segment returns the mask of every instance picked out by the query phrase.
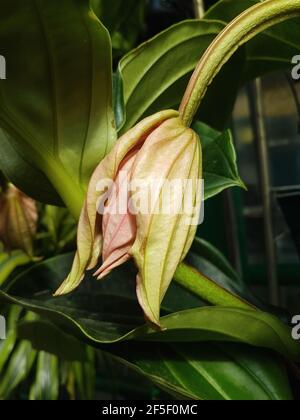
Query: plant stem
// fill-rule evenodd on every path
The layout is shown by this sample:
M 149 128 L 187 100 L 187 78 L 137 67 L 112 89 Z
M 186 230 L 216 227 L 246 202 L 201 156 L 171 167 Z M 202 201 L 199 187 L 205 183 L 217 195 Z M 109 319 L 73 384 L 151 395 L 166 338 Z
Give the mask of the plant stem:
M 194 9 L 196 18 L 199 19 L 203 18 L 205 11 L 204 4 L 204 0 L 194 0 Z
M 214 282 L 193 268 L 184 263 L 182 263 L 178 268 L 173 279 L 183 287 L 208 302 L 216 306 L 231 307 L 250 310 L 256 310 L 256 308 L 252 305 L 241 298 L 231 293 Z
M 85 196 L 85 194 L 81 186 L 75 182 L 71 175 L 67 173 L 64 167 L 57 161 L 53 160 L 45 162 L 44 171 L 48 177 L 54 187 L 69 210 L 75 219 L 79 220 Z
M 191 79 L 184 96 L 179 110 L 183 121 L 187 126 L 191 125 L 195 115 L 208 88 L 216 76 L 240 46 L 244 44 L 259 34 L 272 26 L 288 19 L 300 16 L 300 0 L 266 0 L 248 9 L 231 22 L 219 35 L 206 51 L 199 63 Z

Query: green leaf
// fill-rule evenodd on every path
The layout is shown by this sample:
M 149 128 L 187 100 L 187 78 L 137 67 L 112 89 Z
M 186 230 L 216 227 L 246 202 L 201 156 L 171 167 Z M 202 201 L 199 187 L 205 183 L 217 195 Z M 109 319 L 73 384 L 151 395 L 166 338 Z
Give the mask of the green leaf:
M 67 270 L 71 261 L 71 256 L 61 256 L 51 260 L 41 263 L 19 276 L 11 286 L 7 293 L 0 291 L 0 300 L 17 304 L 42 316 L 53 322 L 67 333 L 73 334 L 95 346 L 102 344 L 108 344 L 132 339 L 162 341 L 227 341 L 247 343 L 254 346 L 272 349 L 292 360 L 298 360 L 300 356 L 300 344 L 293 340 L 289 329 L 276 318 L 263 312 L 230 308 L 217 307 L 199 308 L 172 314 L 161 319 L 162 326 L 168 330 L 161 332 L 157 332 L 149 327 L 143 326 L 143 317 L 135 296 L 135 283 L 134 276 L 124 277 L 124 271 L 118 270 L 105 281 L 99 283 L 87 276 L 81 288 L 72 294 L 58 298 L 52 297 L 52 293 L 57 287 Z
M 55 356 L 48 354 L 44 352 L 40 352 L 37 359 L 36 376 L 35 381 L 32 385 L 30 390 L 29 399 L 32 400 L 44 400 L 49 401 L 57 400 L 59 393 L 59 379 L 58 360 Z
M 193 126 L 194 130 L 199 134 L 203 149 L 203 166 L 205 186 L 205 198 L 208 199 L 231 187 L 237 187 L 246 188 L 240 177 L 238 172 L 236 152 L 234 148 L 233 139 L 230 131 L 228 130 L 223 133 L 220 133 L 204 124 L 197 121 Z
M 32 258 L 28 256 L 28 255 L 21 251 L 15 250 L 17 251 L 13 251 L 9 254 L 5 252 L 2 250 L 0 250 L 0 285 L 1 287 L 4 283 L 13 272 L 16 268 L 26 265 L 32 262 Z
M 70 207 L 77 196 L 81 199 L 92 171 L 112 146 L 116 137 L 112 107 L 112 87 L 111 50 L 109 34 L 89 8 L 89 1 L 75 0 L 39 0 L 17 1 L 3 0 L 1 4 L 0 29 L 0 49 L 9 64 L 7 80 L 0 80 L 0 126 L 8 137 L 0 136 L 0 146 L 7 150 L 7 141 L 10 146 L 10 152 L 0 155 L 0 166 L 7 175 L 16 174 L 11 181 L 35 196 L 46 198 L 51 184 Z M 48 202 L 57 202 L 57 194 L 51 189 Z M 21 170 L 21 174 L 26 173 L 25 181 L 16 173 Z M 19 28 L 23 28 L 21 38 Z M 40 172 L 45 175 L 38 178 Z
M 124 132 L 144 116 L 162 109 L 177 107 L 180 102 L 191 74 L 203 54 L 216 35 L 224 28 L 224 21 L 228 22 L 241 12 L 257 2 L 252 0 L 223 0 L 209 10 L 202 20 L 180 22 L 143 44 L 138 48 L 128 54 L 121 60 L 119 68 L 119 78 L 123 78 L 125 105 L 127 118 L 121 132 Z M 224 68 L 210 87 L 209 87 L 197 118 L 203 122 L 220 130 L 224 130 L 233 108 L 240 87 L 246 82 L 275 70 L 291 68 L 291 59 L 299 49 L 299 35 L 300 26 L 299 19 L 278 25 L 259 36 L 240 49 Z
M 119 67 L 119 77 L 123 80 L 124 98 L 126 109 L 126 122 L 122 128 L 122 132 L 125 132 L 145 116 L 164 109 L 176 107 L 180 102 L 189 78 L 199 59 L 216 35 L 223 29 L 224 25 L 220 22 L 194 20 L 182 22 L 173 26 L 142 45 L 125 56 L 121 61 Z
M 86 361 L 86 350 L 84 345 L 76 339 L 58 328 L 55 325 L 41 319 L 37 319 L 37 320 L 22 322 L 18 324 L 18 337 L 22 340 L 26 340 L 30 341 L 34 349 L 38 351 L 46 352 L 58 357 L 60 360 L 71 361 Z
M 9 180 L 26 194 L 34 199 L 38 201 L 51 203 L 55 205 L 62 206 L 63 202 L 43 172 L 32 165 L 29 160 L 25 159 L 20 151 L 14 146 L 14 142 L 9 135 L 0 129 L 0 142 L 1 148 L 0 163 L 1 169 Z
M 123 0 L 114 0 L 113 2 L 109 0 L 92 0 L 91 4 L 94 11 L 99 18 L 109 31 L 111 35 L 113 48 L 115 57 L 125 54 L 127 52 L 135 46 L 138 38 L 144 27 L 146 0 L 127 0 L 125 4 Z
M 171 345 L 150 343 L 146 346 L 139 343 L 125 343 L 111 350 L 116 356 L 118 361 L 133 369 L 179 399 L 206 400 L 291 400 L 292 396 L 285 368 L 281 360 L 274 353 L 260 349 L 253 349 L 244 345 L 212 343 L 190 344 L 176 344 Z
M 298 18 L 275 26 L 249 42 L 246 47 L 246 64 L 243 70 L 243 82 L 248 81 L 273 71 L 291 68 L 291 58 L 299 51 L 300 45 L 300 40 L 299 36 L 300 28 L 300 19 Z M 205 19 L 221 19 L 222 21 L 229 22 L 246 9 L 260 2 L 259 0 L 221 0 L 206 13 Z
M 90 328 L 98 338 L 99 343 L 113 341 L 129 333 L 139 325 L 144 325 L 144 318 L 137 302 L 135 287 L 136 270 L 130 265 L 124 266 L 112 273 L 105 282 L 97 282 L 92 276 L 88 276 L 79 289 L 70 295 L 57 298 L 53 298 L 52 294 L 57 288 L 61 281 L 67 274 L 73 259 L 73 254 L 59 256 L 37 264 L 31 269 L 24 272 L 11 283 L 9 292 L 11 296 L 23 296 L 22 301 L 27 308 L 34 307 L 49 320 L 53 320 L 57 325 L 62 326 L 65 332 L 70 332 L 82 339 L 83 335 L 81 329 Z M 204 304 L 200 299 L 189 292 L 174 284 L 170 289 L 163 306 L 163 312 L 168 313 L 183 309 L 187 307 L 194 308 Z M 23 298 L 28 302 L 26 304 Z
M 300 361 L 300 343 L 293 340 L 290 329 L 273 316 L 263 312 L 232 308 L 216 307 L 210 307 L 184 311 L 166 316 L 161 321 L 162 331 L 158 332 L 146 326 L 134 333 L 139 339 L 162 342 L 185 342 L 220 341 L 239 342 L 258 347 L 267 348 L 275 351 L 289 359 L 296 361 Z
M 24 341 L 17 344 L 11 356 L 5 369 L 1 370 L 0 389 L 0 399 L 6 399 L 16 388 L 29 374 L 36 358 L 36 351 L 33 350 L 30 342 Z M 30 315 L 26 318 L 30 320 Z
M 75 380 L 78 394 L 81 400 L 93 400 L 95 397 L 96 377 L 95 360 L 95 350 L 89 347 L 85 347 L 87 359 L 85 362 L 74 362 L 73 365 Z

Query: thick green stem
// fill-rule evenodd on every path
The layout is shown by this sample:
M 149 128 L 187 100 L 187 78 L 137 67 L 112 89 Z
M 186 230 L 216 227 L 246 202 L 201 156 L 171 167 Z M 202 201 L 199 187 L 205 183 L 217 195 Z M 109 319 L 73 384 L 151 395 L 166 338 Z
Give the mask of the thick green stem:
M 232 56 L 237 51 L 239 47 L 270 27 L 288 19 L 300 16 L 300 0 L 267 0 L 248 9 L 229 24 L 225 28 L 210 46 L 200 61 L 190 81 L 180 107 L 180 114 L 186 126 L 190 126 L 205 94 L 207 89 L 224 65 Z
M 79 220 L 80 215 L 84 200 L 84 192 L 80 185 L 75 182 L 69 174 L 67 174 L 63 167 L 60 164 L 52 162 L 50 170 L 44 169 L 46 173 L 52 184 L 73 216 L 77 220 Z
M 220 286 L 212 280 L 211 280 L 193 268 L 183 263 L 178 268 L 175 274 L 174 280 L 183 287 L 208 302 L 216 306 L 231 307 L 250 310 L 255 310 L 256 308 L 241 298 L 231 293 Z

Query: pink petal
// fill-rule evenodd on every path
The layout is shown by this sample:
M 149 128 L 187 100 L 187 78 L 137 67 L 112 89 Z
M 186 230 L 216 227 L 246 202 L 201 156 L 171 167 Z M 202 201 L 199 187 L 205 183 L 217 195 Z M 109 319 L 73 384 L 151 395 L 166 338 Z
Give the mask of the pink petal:
M 135 217 L 128 210 L 128 183 L 130 180 L 132 168 L 138 151 L 134 151 L 131 155 L 128 156 L 121 166 L 105 210 L 103 217 L 102 225 L 104 241 L 103 244 L 103 266 L 94 274 L 100 279 L 107 275 L 112 269 L 117 267 L 130 259 L 130 251 L 135 240 L 136 236 L 136 222 Z

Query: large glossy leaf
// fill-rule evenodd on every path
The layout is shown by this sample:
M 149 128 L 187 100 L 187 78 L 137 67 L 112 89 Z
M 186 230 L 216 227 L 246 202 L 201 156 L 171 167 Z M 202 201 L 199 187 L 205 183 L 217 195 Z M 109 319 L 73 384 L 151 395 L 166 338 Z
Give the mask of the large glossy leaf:
M 0 135 L 0 144 L 2 151 L 0 157 L 0 166 L 16 185 L 27 192 L 50 202 L 57 202 L 55 190 L 50 190 L 51 184 L 66 201 L 66 195 L 71 201 L 75 188 L 78 194 L 84 190 L 91 173 L 115 141 L 114 119 L 112 109 L 111 49 L 109 34 L 89 8 L 89 1 L 75 0 L 17 0 L 13 2 L 9 0 L 2 0 L 0 20 L 0 49 L 8 64 L 7 80 L 0 80 L 0 126 L 6 135 Z
M 194 130 L 199 134 L 203 150 L 203 175 L 205 183 L 205 198 L 208 199 L 218 194 L 227 188 L 234 187 L 240 187 L 245 188 L 244 184 L 241 179 L 238 172 L 236 152 L 234 148 L 233 139 L 230 131 L 228 130 L 223 133 L 220 133 L 204 124 L 197 121 L 193 126 Z
M 148 327 L 143 326 L 143 318 L 135 296 L 135 285 L 134 277 L 130 276 L 126 278 L 121 270 L 117 271 L 109 278 L 105 282 L 99 283 L 87 277 L 81 288 L 71 295 L 59 298 L 52 297 L 52 293 L 60 282 L 63 274 L 67 271 L 70 257 L 61 256 L 47 262 L 40 264 L 18 277 L 7 293 L 0 291 L 0 299 L 9 302 L 18 304 L 45 317 L 49 320 L 54 321 L 58 326 L 96 346 L 102 344 L 108 344 L 132 339 L 158 341 L 162 342 L 167 341 L 193 342 L 200 341 L 226 341 L 241 342 L 260 347 L 270 348 L 290 359 L 297 361 L 300 357 L 300 345 L 291 338 L 290 330 L 276 318 L 263 312 L 231 308 L 215 307 L 208 307 L 198 308 L 181 312 L 176 312 L 161 319 L 163 331 L 158 332 Z
M 300 45 L 300 39 L 299 35 L 300 29 L 300 19 L 298 18 L 275 26 L 249 42 L 246 47 L 246 66 L 240 70 L 244 72 L 242 80 L 247 81 L 272 71 L 291 68 L 291 58 L 299 51 Z M 246 9 L 260 2 L 260 0 L 221 0 L 206 13 L 205 19 L 221 19 L 222 21 L 229 22 Z
M 272 352 L 240 345 L 214 343 L 188 344 L 165 345 L 159 344 L 150 344 L 146 345 L 135 343 L 125 343 L 111 350 L 120 362 L 140 373 L 168 392 L 180 399 L 207 400 L 291 400 L 292 396 L 285 368 L 281 360 Z
M 147 345 L 139 343 L 126 343 L 106 349 L 124 364 L 134 369 L 173 395 L 182 398 L 218 400 L 244 399 L 255 400 L 280 400 L 291 399 L 290 389 L 282 360 L 273 353 L 240 345 L 209 343 L 194 344 L 192 348 L 190 344 L 165 344 L 147 343 Z M 94 395 L 94 388 L 93 349 L 87 349 L 92 359 L 82 363 L 74 363 L 74 368 L 79 394 L 84 399 L 91 399 Z M 35 331 L 41 337 L 48 332 L 40 328 Z M 49 372 L 45 371 L 45 379 L 49 378 Z M 26 338 L 32 340 L 33 335 L 29 334 Z M 68 340 L 64 344 L 68 346 Z M 52 385 L 48 382 L 48 388 Z M 42 380 L 40 385 L 45 384 Z
M 81 287 L 74 293 L 65 297 L 53 298 L 52 294 L 57 288 L 61 281 L 67 274 L 73 259 L 73 254 L 59 256 L 39 264 L 17 277 L 10 285 L 9 292 L 11 296 L 23 296 L 21 306 L 34 308 L 41 314 L 74 332 L 81 338 L 86 334 L 85 329 L 89 330 L 88 335 L 95 336 L 99 342 L 109 342 L 121 339 L 137 327 L 144 324 L 143 316 L 136 299 L 135 284 L 136 270 L 130 265 L 122 267 L 113 273 L 103 282 L 98 282 L 91 276 L 87 276 Z M 163 306 L 164 314 L 187 308 L 194 308 L 204 304 L 201 300 L 177 286 L 173 286 L 170 291 Z
M 29 340 L 35 350 L 52 354 L 56 356 L 61 360 L 74 362 L 75 361 L 87 361 L 86 350 L 86 346 L 71 335 L 65 333 L 54 325 L 44 320 L 38 319 L 36 320 L 20 322 L 17 327 L 18 338 L 22 340 Z
M 162 320 L 163 331 L 158 332 L 146 326 L 135 332 L 135 335 L 140 339 L 161 342 L 181 342 L 222 341 L 239 342 L 274 350 L 288 358 L 296 361 L 300 361 L 300 344 L 291 338 L 291 330 L 274 317 L 264 312 L 232 308 L 214 307 L 208 307 L 184 311 L 166 316 Z

